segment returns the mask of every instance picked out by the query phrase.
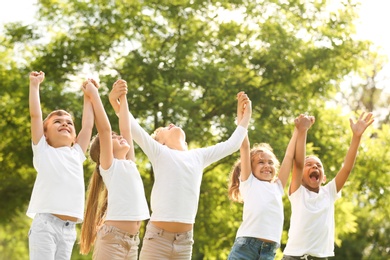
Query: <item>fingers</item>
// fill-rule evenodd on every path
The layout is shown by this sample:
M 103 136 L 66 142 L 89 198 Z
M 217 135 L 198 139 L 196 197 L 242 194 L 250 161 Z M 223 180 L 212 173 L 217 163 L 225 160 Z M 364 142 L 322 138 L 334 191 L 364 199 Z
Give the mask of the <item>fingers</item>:
M 370 124 L 374 121 L 373 114 L 373 113 L 369 112 L 365 118 L 364 117 L 364 121 L 368 124 Z M 364 114 L 363 112 L 362 115 Z
M 366 113 L 367 112 L 362 112 L 362 113 L 359 117 L 359 118 L 356 123 L 360 122 L 358 121 L 364 122 L 364 124 L 368 126 L 372 124 L 374 121 L 374 117 L 372 112 Z M 353 124 L 354 124 L 353 120 L 354 119 L 350 118 L 350 123 Z
M 236 99 L 239 99 L 241 95 L 245 93 L 244 91 L 239 91 L 241 92 L 237 93 L 236 97 L 238 98 Z
M 127 83 L 126 81 L 122 79 L 118 79 L 113 85 L 113 89 L 115 87 L 126 87 L 127 89 Z
M 93 79 L 89 79 L 92 84 L 97 88 L 99 88 L 99 84 Z

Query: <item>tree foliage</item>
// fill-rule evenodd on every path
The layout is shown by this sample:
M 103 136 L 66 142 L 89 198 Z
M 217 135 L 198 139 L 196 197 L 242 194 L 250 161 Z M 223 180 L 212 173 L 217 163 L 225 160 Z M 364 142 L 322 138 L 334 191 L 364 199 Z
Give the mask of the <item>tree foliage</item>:
M 317 121 L 308 134 L 308 152 L 317 154 L 322 160 L 329 179 L 336 174 L 343 161 L 351 136 L 347 116 L 338 108 L 331 108 L 329 103 L 340 90 L 339 86 L 346 76 L 368 65 L 363 58 L 368 53 L 369 43 L 353 39 L 356 2 L 345 0 L 338 10 L 330 11 L 325 1 L 309 0 L 305 1 L 239 0 L 234 1 L 172 0 L 118 1 L 39 0 L 37 20 L 34 24 L 13 23 L 5 25 L 0 48 L 0 96 L 2 120 L 1 125 L 0 160 L 2 172 L 0 186 L 1 201 L 0 222 L 3 231 L 13 225 L 10 219 L 26 219 L 21 213 L 26 210 L 35 176 L 32 160 L 28 110 L 28 71 L 41 70 L 47 74 L 41 89 L 41 101 L 45 116 L 52 109 L 62 108 L 72 111 L 80 127 L 82 99 L 79 86 L 83 78 L 89 76 L 100 77 L 102 99 L 114 129 L 118 129 L 118 123 L 106 96 L 117 77 L 128 81 L 130 110 L 149 133 L 159 126 L 173 122 L 183 127 L 190 148 L 210 145 L 226 139 L 233 132 L 236 107 L 235 94 L 244 89 L 251 98 L 253 106 L 253 118 L 249 133 L 251 143 L 266 142 L 271 144 L 278 158 L 282 159 L 293 128 L 293 120 L 298 114 L 307 112 L 316 116 Z M 368 134 L 363 141 L 356 167 L 344 190 L 344 198 L 336 204 L 336 253 L 340 258 L 357 256 L 364 258 L 382 256 L 389 252 L 387 233 L 389 228 L 388 213 L 381 211 L 389 199 L 389 154 L 382 152 L 381 147 L 388 147 L 388 126 L 384 125 Z M 205 169 L 198 212 L 196 220 L 193 259 L 224 259 L 228 254 L 241 219 L 242 205 L 229 202 L 227 196 L 228 175 L 238 152 Z M 148 200 L 154 176 L 149 163 L 140 150 L 136 148 L 137 160 L 143 178 Z M 285 223 L 282 249 L 285 245 L 291 207 L 285 197 Z M 13 250 L 13 245 L 19 248 L 21 244 L 6 242 L 10 245 L 0 250 Z M 91 174 L 90 165 L 85 163 L 86 182 Z M 74 252 L 72 259 L 86 259 Z M 361 246 L 352 250 L 357 240 Z M 357 87 L 363 94 L 367 89 Z M 366 105 L 352 110 L 366 109 Z

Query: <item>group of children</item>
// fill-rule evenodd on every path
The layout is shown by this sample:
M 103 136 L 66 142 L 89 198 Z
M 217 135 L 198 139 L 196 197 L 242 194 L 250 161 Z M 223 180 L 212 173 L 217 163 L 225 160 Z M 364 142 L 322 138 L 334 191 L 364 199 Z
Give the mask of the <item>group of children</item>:
M 300 115 L 295 120 L 295 128 L 280 168 L 277 159 L 270 145 L 264 143 L 254 146 L 251 150 L 247 131 L 252 111 L 251 99 L 243 92 L 237 93 L 237 127 L 229 139 L 212 146 L 188 150 L 185 132 L 173 124 L 156 129 L 151 136 L 139 125 L 130 112 L 127 101 L 127 83 L 120 79 L 115 82 L 109 96 L 109 100 L 119 119 L 119 134 L 113 131 L 98 92 L 98 83 L 90 78 L 83 83 L 84 100 L 82 126 L 77 136 L 71 115 L 63 110 L 53 111 L 43 120 L 40 104 L 39 88 L 44 79 L 44 72 L 30 72 L 30 92 L 29 97 L 34 168 L 38 171 L 27 213 L 33 220 L 29 233 L 29 245 L 30 259 L 70 259 L 76 236 L 76 224 L 82 222 L 80 241 L 80 252 L 87 255 L 93 247 L 93 259 L 138 259 L 139 233 L 141 222 L 148 219 L 139 259 L 192 259 L 193 230 L 199 199 L 203 169 L 240 149 L 240 158 L 233 167 L 229 188 L 229 198 L 244 203 L 242 221 L 228 259 L 273 259 L 280 243 L 283 226 L 283 208 L 282 197 L 292 168 L 292 178 L 288 193 L 292 208 L 289 236 L 283 259 L 324 259 L 333 255 L 334 239 L 334 202 L 340 195 L 340 191 L 353 167 L 362 134 L 373 121 L 372 113 L 361 115 L 357 122 L 349 121 L 353 134 L 351 144 L 342 167 L 334 179 L 323 187 L 325 176 L 321 160 L 314 156 L 306 156 L 306 140 L 307 132 L 315 120 L 312 116 Z M 133 140 L 138 144 L 151 163 L 155 179 L 151 194 L 151 215 L 146 201 L 143 183 L 135 162 Z M 84 210 L 85 197 L 83 167 L 86 151 L 90 145 L 89 155 L 96 165 L 88 186 L 86 206 Z M 98 133 L 90 143 L 94 124 Z

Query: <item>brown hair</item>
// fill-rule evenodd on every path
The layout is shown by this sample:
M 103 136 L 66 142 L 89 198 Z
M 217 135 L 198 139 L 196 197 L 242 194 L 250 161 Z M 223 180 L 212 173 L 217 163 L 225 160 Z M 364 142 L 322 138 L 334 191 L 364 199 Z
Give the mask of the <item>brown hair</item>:
M 44 132 L 46 132 L 47 128 L 47 124 L 49 119 L 54 116 L 62 116 L 67 115 L 71 117 L 72 119 L 72 121 L 74 121 L 73 116 L 68 112 L 64 110 L 60 110 L 62 109 L 59 110 L 55 110 L 48 114 L 46 118 L 43 120 L 43 124 Z
M 241 161 L 242 160 L 238 159 L 233 166 L 230 175 L 230 179 L 228 189 L 228 195 L 229 199 L 235 202 L 239 202 L 242 203 L 243 201 L 239 189 L 240 181 L 239 176 L 240 178 L 241 168 Z M 274 153 L 272 148 L 269 144 L 265 143 L 262 143 L 254 145 L 250 152 L 251 164 L 255 157 L 259 156 L 263 153 L 265 152 L 270 154 L 271 155 L 273 159 L 276 172 L 278 172 L 280 164 L 279 160 L 277 158 Z
M 100 140 L 97 134 L 92 140 L 90 149 L 89 153 L 91 158 L 96 164 L 94 171 L 90 179 L 88 187 L 87 196 L 86 208 L 85 212 L 84 221 L 81 228 L 80 245 L 80 254 L 87 254 L 90 252 L 91 248 L 95 241 L 97 233 L 97 228 L 101 225 L 105 215 L 107 208 L 107 190 L 104 184 L 99 170 L 100 160 Z

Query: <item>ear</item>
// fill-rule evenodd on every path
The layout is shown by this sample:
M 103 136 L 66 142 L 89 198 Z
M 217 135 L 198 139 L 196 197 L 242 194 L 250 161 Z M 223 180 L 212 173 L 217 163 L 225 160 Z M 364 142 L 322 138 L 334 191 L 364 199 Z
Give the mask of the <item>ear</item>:
M 324 175 L 322 180 L 322 184 L 325 184 L 326 182 L 326 175 Z

